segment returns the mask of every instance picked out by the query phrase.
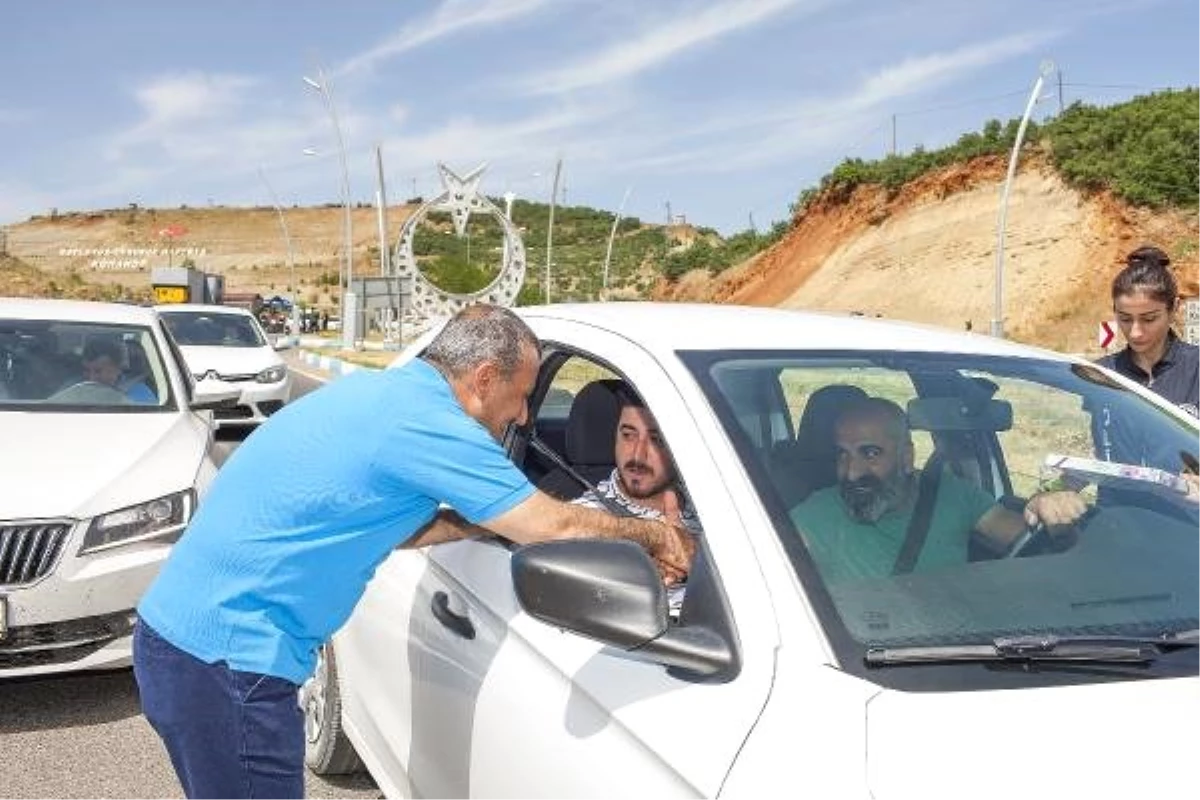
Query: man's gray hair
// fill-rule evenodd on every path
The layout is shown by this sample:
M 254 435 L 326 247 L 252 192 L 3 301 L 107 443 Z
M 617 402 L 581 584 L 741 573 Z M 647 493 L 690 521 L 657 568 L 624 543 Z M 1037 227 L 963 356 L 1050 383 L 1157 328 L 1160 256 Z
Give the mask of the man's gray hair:
M 521 364 L 525 348 L 530 348 L 536 354 L 540 354 L 540 343 L 528 325 L 509 309 L 489 304 L 474 304 L 463 309 L 448 321 L 424 352 L 423 357 L 456 377 L 486 361 L 497 363 L 504 378 L 511 377 Z

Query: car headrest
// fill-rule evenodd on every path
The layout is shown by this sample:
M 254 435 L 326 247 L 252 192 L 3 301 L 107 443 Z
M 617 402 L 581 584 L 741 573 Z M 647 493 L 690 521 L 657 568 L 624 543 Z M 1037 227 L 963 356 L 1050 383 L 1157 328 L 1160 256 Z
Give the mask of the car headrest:
M 620 415 L 620 406 L 617 395 L 617 388 L 624 385 L 623 381 L 612 379 L 596 380 L 584 386 L 576 396 L 571 406 L 568 418 L 565 445 L 568 459 L 573 465 L 596 466 L 613 464 L 615 434 Z

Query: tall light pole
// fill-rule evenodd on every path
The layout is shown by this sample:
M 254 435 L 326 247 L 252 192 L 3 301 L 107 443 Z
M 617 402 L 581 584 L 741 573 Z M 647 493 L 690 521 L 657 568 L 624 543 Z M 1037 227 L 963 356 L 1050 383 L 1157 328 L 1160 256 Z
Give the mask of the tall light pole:
M 552 237 L 556 200 L 558 192 L 562 163 L 562 159 L 560 157 L 556 162 L 550 202 L 547 236 L 547 247 L 545 272 L 544 303 L 550 304 L 550 290 L 552 255 Z
M 602 300 L 607 301 L 608 297 L 609 271 L 615 236 L 622 217 L 624 207 L 629 197 L 631 191 L 631 187 L 627 187 L 620 203 L 613 222 L 608 240 L 603 270 L 602 289 Z
M 1039 75 L 1034 85 L 1018 129 L 1010 158 L 1000 203 L 997 230 L 997 238 L 994 289 L 994 308 L 991 329 L 992 336 L 1004 338 L 1003 307 L 1003 288 L 1004 244 L 1008 198 L 1018 162 L 1020 148 L 1035 105 L 1038 101 L 1045 79 L 1055 70 L 1053 61 L 1046 60 L 1041 63 Z
M 338 147 L 342 178 L 341 189 L 344 215 L 343 222 L 344 233 L 343 252 L 344 269 L 339 276 L 339 283 L 344 273 L 345 285 L 340 284 L 341 294 L 341 321 L 343 347 L 352 348 L 356 347 L 357 331 L 356 309 L 347 307 L 348 293 L 352 284 L 352 231 L 349 180 L 345 146 L 329 81 L 322 68 L 318 66 L 316 80 L 306 76 L 301 77 L 306 85 L 320 93 L 333 126 Z
M 258 171 L 259 176 L 267 190 L 274 208 L 276 212 L 286 246 L 287 260 L 290 276 L 290 287 L 289 298 L 291 305 L 293 344 L 298 344 L 300 331 L 295 268 L 293 245 L 286 222 L 285 216 L 276 194 L 262 166 L 259 166 Z

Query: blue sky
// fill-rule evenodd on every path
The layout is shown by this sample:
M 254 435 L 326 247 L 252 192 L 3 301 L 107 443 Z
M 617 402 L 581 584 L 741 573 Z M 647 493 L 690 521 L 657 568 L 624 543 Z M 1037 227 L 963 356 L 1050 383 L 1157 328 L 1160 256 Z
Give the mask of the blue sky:
M 301 80 L 324 69 L 343 131 L 354 201 L 372 202 L 376 188 L 375 146 L 381 145 L 389 200 L 438 191 L 437 161 L 463 173 L 485 161 L 484 192 L 548 200 L 555 158 L 562 157 L 566 203 L 616 209 L 628 188 L 627 214 L 662 222 L 667 209 L 727 234 L 787 217 L 788 204 L 846 156 L 878 158 L 891 148 L 893 114 L 898 150 L 946 145 L 990 118 L 1020 117 L 1043 58 L 1061 67 L 1065 102 L 1113 103 L 1155 89 L 1197 85 L 1200 20 L 1196 0 L 625 0 L 350 0 L 62 1 L 9 0 L 5 5 L 0 109 L 0 224 L 47 212 L 128 206 L 268 205 L 261 169 L 285 206 L 341 201 L 335 130 L 319 94 Z M 1057 78 L 1052 78 L 1036 119 L 1058 110 Z

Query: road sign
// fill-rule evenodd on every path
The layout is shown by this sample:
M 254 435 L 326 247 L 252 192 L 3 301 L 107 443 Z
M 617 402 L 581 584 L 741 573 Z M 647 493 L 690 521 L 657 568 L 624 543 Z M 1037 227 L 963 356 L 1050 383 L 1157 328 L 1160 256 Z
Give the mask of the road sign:
M 1114 340 L 1118 329 L 1116 323 L 1111 321 L 1101 321 L 1098 327 L 1098 342 L 1101 348 L 1108 348 Z
M 1183 302 L 1185 320 L 1187 324 L 1200 324 L 1200 299 L 1194 298 L 1189 298 Z

